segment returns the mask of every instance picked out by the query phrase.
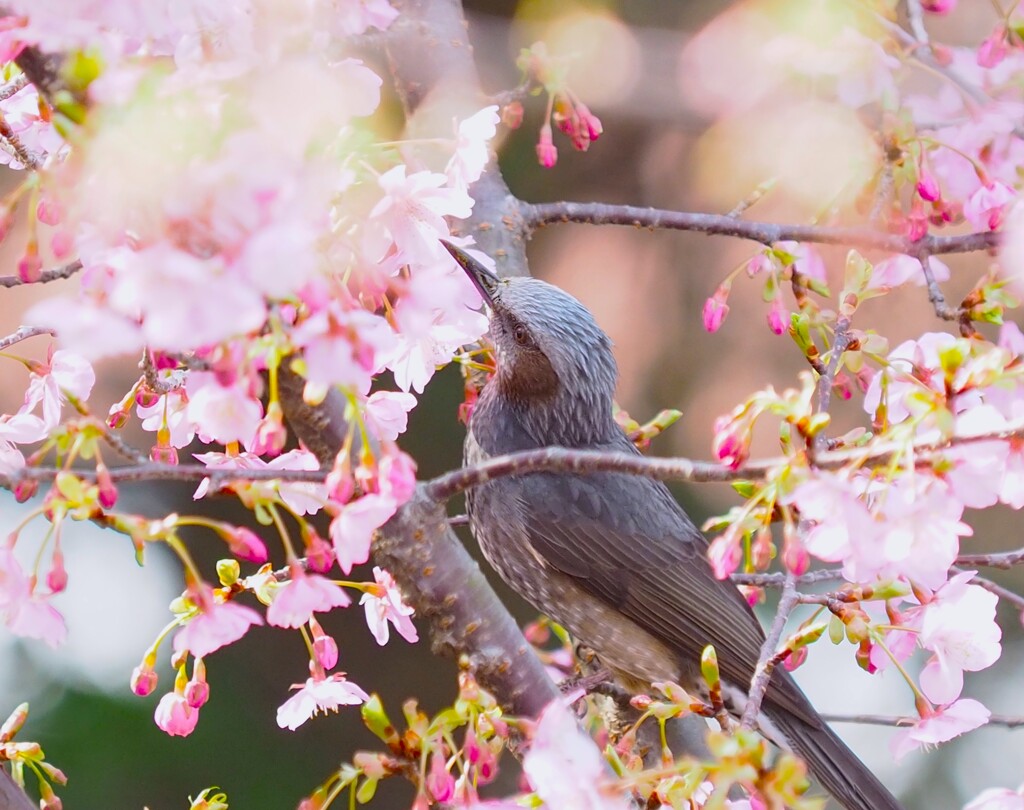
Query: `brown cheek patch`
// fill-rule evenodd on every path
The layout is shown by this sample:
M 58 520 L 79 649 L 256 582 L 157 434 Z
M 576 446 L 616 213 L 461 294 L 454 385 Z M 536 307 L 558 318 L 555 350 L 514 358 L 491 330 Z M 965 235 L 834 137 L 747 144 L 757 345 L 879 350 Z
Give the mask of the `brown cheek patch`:
M 558 377 L 547 357 L 539 351 L 523 351 L 516 360 L 512 373 L 506 377 L 502 375 L 501 383 L 505 395 L 518 400 L 530 399 L 534 400 L 548 398 L 556 393 L 559 383 Z

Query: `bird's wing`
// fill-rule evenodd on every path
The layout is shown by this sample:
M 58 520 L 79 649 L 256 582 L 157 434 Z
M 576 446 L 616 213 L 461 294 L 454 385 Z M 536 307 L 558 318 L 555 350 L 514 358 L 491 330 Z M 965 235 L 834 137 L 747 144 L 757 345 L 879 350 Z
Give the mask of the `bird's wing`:
M 723 676 L 729 682 L 745 688 L 751 682 L 764 638 L 764 631 L 741 593 L 730 583 L 716 580 L 705 557 L 707 542 L 662 483 L 626 474 L 602 473 L 581 476 L 547 473 L 519 477 L 515 482 L 526 514 L 528 541 L 549 566 L 574 579 L 584 590 L 604 601 L 679 652 L 681 659 L 697 660 L 706 645 L 714 644 Z M 765 698 L 817 727 L 822 722 L 787 672 L 777 672 Z

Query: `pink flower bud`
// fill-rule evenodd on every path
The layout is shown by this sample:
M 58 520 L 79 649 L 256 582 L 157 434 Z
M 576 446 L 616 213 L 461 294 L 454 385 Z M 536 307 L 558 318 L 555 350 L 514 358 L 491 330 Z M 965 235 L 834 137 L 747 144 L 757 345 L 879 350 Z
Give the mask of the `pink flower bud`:
M 32 250 L 30 247 L 18 262 L 17 269 L 17 274 L 21 281 L 25 283 L 33 283 L 39 280 L 41 273 L 42 262 L 37 252 Z
M 98 501 L 104 509 L 111 509 L 116 503 L 118 496 L 118 491 L 112 480 L 109 469 L 101 462 L 97 464 Z
M 717 579 L 724 579 L 735 572 L 742 560 L 742 551 L 739 544 L 727 533 L 713 540 L 709 548 L 708 558 Z
M 154 717 L 156 724 L 169 735 L 176 736 L 187 736 L 192 733 L 198 721 L 198 710 L 188 704 L 184 696 L 175 692 L 164 694 L 157 706 Z
M 958 0 L 922 0 L 921 6 L 927 11 L 938 14 L 947 14 L 951 12 L 956 8 Z
M 924 237 L 927 233 L 928 225 L 928 219 L 920 203 L 920 198 L 917 198 L 912 205 L 911 213 L 907 216 L 905 223 L 905 232 L 907 237 L 912 241 L 917 241 Z
M 50 245 L 51 251 L 56 259 L 61 260 L 65 259 L 72 253 L 75 242 L 73 233 L 70 230 L 60 229 L 53 234 L 50 240 Z
M 335 560 L 335 555 L 332 545 L 317 534 L 310 525 L 307 530 L 304 526 L 303 537 L 305 542 L 307 567 L 309 571 L 317 573 L 325 573 L 329 571 Z
M 549 123 L 546 123 L 541 127 L 539 140 L 536 146 L 536 152 L 539 163 L 545 168 L 551 168 L 557 163 L 557 150 L 553 143 L 552 129 Z
M 702 315 L 704 328 L 711 334 L 719 330 L 729 311 L 729 306 L 716 296 L 713 296 L 705 301 Z
M 62 215 L 61 207 L 53 198 L 45 197 L 39 201 L 36 211 L 36 217 L 38 221 L 51 226 L 57 225 L 61 221 Z
M 209 701 L 210 689 L 208 683 L 204 680 L 196 680 L 194 679 L 189 681 L 185 688 L 184 696 L 189 706 L 195 709 L 199 709 Z
M 576 104 L 576 112 L 579 117 L 581 126 L 586 129 L 589 142 L 596 140 L 603 132 L 603 127 L 600 119 L 596 116 L 582 103 Z
M 788 671 L 793 671 L 805 662 L 808 656 L 808 649 L 806 645 L 791 652 L 783 661 L 784 668 Z
M 52 593 L 60 593 L 66 589 L 68 578 L 66 570 L 64 566 L 63 555 L 58 546 L 52 556 L 52 566 L 46 577 L 47 586 Z
M 267 547 L 256 533 L 244 527 L 232 527 L 224 536 L 229 548 L 234 555 L 244 560 L 258 564 L 265 563 L 268 559 Z
M 940 199 L 941 193 L 937 180 L 922 164 L 918 171 L 917 193 L 924 200 L 930 202 L 934 202 Z
M 331 670 L 337 665 L 338 657 L 338 649 L 336 641 L 329 635 L 323 634 L 314 639 L 313 647 L 315 655 L 319 664 L 326 670 Z
M 130 685 L 133 692 L 138 696 L 143 697 L 147 696 L 153 692 L 158 682 L 158 676 L 151 666 L 144 663 L 136 667 L 133 671 L 131 678 Z
M 281 454 L 287 441 L 288 434 L 283 422 L 283 415 L 280 404 L 273 401 L 268 407 L 267 413 L 258 424 L 253 446 L 249 448 L 251 452 L 257 455 L 263 455 L 275 457 Z
M 123 407 L 123 403 L 117 403 L 111 407 L 107 417 L 106 423 L 108 427 L 115 430 L 123 427 L 128 421 L 130 417 L 130 410 Z
M 998 26 L 983 42 L 979 48 L 976 59 L 979 66 L 985 68 L 993 68 L 1003 61 L 1008 52 L 1007 40 L 1007 29 L 1003 26 Z
M 325 481 L 329 499 L 336 504 L 345 504 L 351 499 L 355 491 L 355 482 L 352 474 L 351 467 L 347 454 L 344 450 L 336 456 L 334 464 Z
M 455 781 L 447 769 L 444 756 L 439 752 L 435 751 L 431 756 L 431 763 L 429 772 L 426 779 L 426 786 L 436 802 L 443 803 L 451 799 L 454 793 Z
M 768 325 L 772 332 L 778 335 L 782 335 L 788 331 L 790 320 L 790 314 L 783 304 L 781 295 L 777 295 L 773 300 L 767 319 Z
M 24 503 L 37 494 L 39 486 L 39 481 L 32 479 L 23 479 L 18 481 L 14 488 L 14 494 L 15 498 L 18 503 Z
M 772 268 L 773 262 L 771 258 L 765 253 L 761 252 L 752 257 L 747 264 L 746 271 L 747 275 L 752 278 L 761 273 L 768 271 Z
M 136 404 L 142 407 L 147 408 L 153 407 L 159 400 L 159 395 L 145 387 L 139 387 L 135 395 Z
M 159 463 L 174 465 L 178 464 L 178 456 L 177 451 L 173 446 L 167 445 L 163 445 L 159 442 L 151 448 L 150 455 L 152 461 Z

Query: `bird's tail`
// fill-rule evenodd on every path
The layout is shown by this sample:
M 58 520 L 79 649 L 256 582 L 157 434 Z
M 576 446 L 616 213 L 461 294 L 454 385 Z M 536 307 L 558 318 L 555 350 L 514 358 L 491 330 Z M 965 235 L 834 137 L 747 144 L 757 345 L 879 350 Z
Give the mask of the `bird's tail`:
M 765 706 L 763 710 L 777 730 L 786 738 L 794 752 L 806 762 L 812 774 L 845 810 L 902 810 L 902 806 L 823 720 L 816 728 L 791 713 Z

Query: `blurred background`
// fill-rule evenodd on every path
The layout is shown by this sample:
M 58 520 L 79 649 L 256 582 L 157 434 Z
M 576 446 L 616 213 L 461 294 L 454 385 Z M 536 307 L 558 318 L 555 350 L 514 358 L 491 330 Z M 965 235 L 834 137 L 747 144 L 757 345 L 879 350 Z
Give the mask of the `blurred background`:
M 826 100 L 835 93 L 817 93 L 843 66 L 834 42 L 850 24 L 871 35 L 874 23 L 855 3 L 801 0 L 564 2 L 479 0 L 465 4 L 485 89 L 496 92 L 518 84 L 514 60 L 520 49 L 544 38 L 551 52 L 576 56 L 569 85 L 604 122 L 604 135 L 582 156 L 556 135 L 560 161 L 551 171 L 538 167 L 533 148 L 543 109 L 542 99 L 529 99 L 522 128 L 500 134 L 501 167 L 514 193 L 529 202 L 571 199 L 726 213 L 768 179 L 776 185 L 746 216 L 758 220 L 808 222 L 831 208 L 853 222 L 855 198 L 879 159 L 871 106 L 857 109 Z M 64 807 L 183 808 L 188 794 L 218 784 L 241 810 L 289 808 L 357 749 L 375 745 L 355 709 L 310 721 L 294 733 L 277 728 L 274 711 L 306 673 L 299 635 L 259 628 L 207 661 L 212 694 L 193 736 L 169 739 L 151 721 L 159 693 L 142 700 L 128 692 L 128 675 L 168 618 L 167 604 L 182 588 L 175 561 L 160 548 L 149 549 L 145 568 L 136 568 L 128 539 L 83 524 L 65 531 L 69 590 L 56 601 L 71 627 L 68 645 L 55 652 L 0 632 L 0 716 L 29 699 L 32 711 L 23 738 L 41 741 L 49 759 L 69 774 Z M 740 275 L 730 299 L 731 314 L 718 334 L 701 328 L 702 304 L 727 274 L 751 256 L 757 246 L 734 239 L 606 226 L 556 225 L 540 230 L 529 247 L 532 272 L 580 297 L 612 337 L 621 370 L 618 402 L 641 422 L 663 408 L 679 408 L 684 418 L 652 446 L 652 453 L 708 459 L 713 420 L 759 387 L 791 388 L 806 364 L 790 339 L 769 332 L 760 286 Z M 838 731 L 910 808 L 958 806 L 987 786 L 1016 787 L 1024 773 L 1024 733 L 988 727 L 927 754 L 913 753 L 897 766 L 887 751 L 892 729 L 844 725 Z M 340 640 L 341 664 L 354 682 L 382 694 L 393 715 L 410 695 L 432 712 L 455 697 L 454 666 L 431 655 L 426 642 L 376 647 L 357 609 L 328 616 L 323 625 Z M 913 713 L 912 696 L 892 673 L 869 678 L 855 666 L 852 647 L 820 643 L 796 675 L 822 712 Z M 404 444 L 426 478 L 460 465 L 463 428 L 455 418 L 463 387 L 457 368 L 437 375 L 414 413 Z M 979 698 L 995 713 L 1023 715 L 1021 617 L 1003 609 L 1003 659 L 988 672 L 968 676 L 965 694 Z M 924 332 L 942 330 L 921 288 L 909 287 L 866 305 L 858 316 L 896 343 Z M 119 508 L 154 517 L 173 511 L 211 510 L 224 519 L 245 521 L 246 513 L 226 498 L 193 505 L 190 488 L 163 484 L 123 489 Z M 976 47 L 996 22 L 990 4 L 963 2 L 953 16 L 927 19 L 936 41 Z M 976 532 L 963 546 L 977 552 L 1020 546 L 1022 516 L 1002 508 L 967 515 Z M 22 312 L 42 296 L 72 293 L 75 279 L 46 286 L 3 290 L 0 335 L 16 329 Z M 134 357 L 102 364 L 92 401 L 97 411 L 120 398 L 138 375 Z M 677 487 L 677 493 L 698 524 L 737 502 L 727 486 Z M 947 299 L 958 302 L 992 259 L 975 254 L 952 258 Z M 27 378 L 19 364 L 0 363 L 0 414 L 18 409 Z M 208 572 L 223 549 L 208 533 L 194 535 L 191 550 Z M 0 533 L 9 532 L 31 509 L 0 493 Z M 0 247 L 0 274 L 12 273 L 23 241 L 15 230 Z M 408 807 L 407 785 L 382 786 L 377 807 Z M 857 404 L 835 406 L 837 430 L 868 422 Z M 491 577 L 509 606 L 525 623 L 535 612 Z M 1024 572 L 988 572 L 1011 588 L 1024 589 Z M 831 279 L 841 278 L 844 251 L 825 252 Z M 43 357 L 46 340 L 39 337 L 17 347 L 25 355 Z M 935 91 L 937 78 L 921 74 L 904 87 Z M 763 455 L 776 451 L 768 428 L 754 449 Z M 133 424 L 125 437 L 140 447 L 152 440 Z M 161 687 L 170 685 L 171 671 L 160 661 Z M 46 528 L 36 520 L 25 538 Z

